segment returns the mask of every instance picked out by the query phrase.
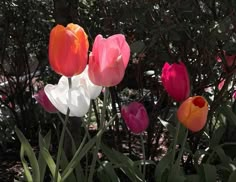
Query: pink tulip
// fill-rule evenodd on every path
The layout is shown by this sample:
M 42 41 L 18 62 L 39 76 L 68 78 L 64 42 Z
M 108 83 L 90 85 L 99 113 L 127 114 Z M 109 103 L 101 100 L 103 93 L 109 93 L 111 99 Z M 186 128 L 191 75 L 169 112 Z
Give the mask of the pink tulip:
M 124 120 L 128 128 L 134 133 L 138 134 L 146 130 L 148 126 L 149 122 L 149 120 L 148 115 L 144 106 L 140 103 L 136 102 L 133 102 L 126 106 L 122 106 L 121 113 Z
M 58 111 L 50 101 L 45 93 L 44 89 L 45 88 L 41 89 L 38 93 L 33 96 L 37 101 L 47 112 L 52 113 L 56 113 Z
M 186 68 L 184 64 L 181 61 L 179 64 L 175 63 L 171 65 L 170 64 L 166 62 L 163 67 L 162 69 L 162 73 L 161 77 L 162 83 L 165 89 L 168 93 L 174 100 L 179 102 L 183 101 L 190 96 L 190 83 L 188 73 Z
M 130 55 L 130 48 L 125 39 L 124 35 L 120 34 L 116 34 L 116 35 L 111 36 L 106 39 L 99 35 L 96 36 L 93 46 L 92 51 L 89 58 L 89 77 L 92 82 L 96 85 L 110 87 L 110 86 L 114 86 L 120 83 L 124 76 L 126 67 L 127 67 Z

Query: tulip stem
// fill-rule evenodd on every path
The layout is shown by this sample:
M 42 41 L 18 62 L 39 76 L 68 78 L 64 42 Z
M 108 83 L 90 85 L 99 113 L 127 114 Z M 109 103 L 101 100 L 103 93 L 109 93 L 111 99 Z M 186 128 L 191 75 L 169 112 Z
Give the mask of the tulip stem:
M 187 139 L 188 133 L 188 128 L 187 131 L 186 130 L 185 135 L 183 141 L 181 145 L 181 147 L 178 157 L 176 161 L 176 164 L 180 163 L 180 161 L 184 151 L 185 145 Z
M 57 157 L 56 162 L 56 166 L 54 180 L 56 182 L 58 181 L 58 174 L 60 161 L 62 152 L 62 149 L 64 141 L 64 137 L 66 129 L 67 121 L 68 123 L 68 118 L 70 110 L 68 107 L 66 117 L 64 123 L 63 122 L 63 127 L 60 138 L 59 143 Z
M 109 87 L 105 87 L 104 96 L 103 103 L 103 107 L 101 113 L 100 125 L 99 129 L 101 130 L 105 125 L 105 115 L 107 103 L 109 94 Z
M 63 126 L 59 142 L 57 157 L 56 162 L 56 166 L 54 178 L 54 182 L 58 182 L 58 175 L 60 163 L 62 151 L 64 149 L 62 149 L 63 147 L 64 139 L 66 128 L 67 122 L 68 124 L 70 110 L 68 107 L 66 115 L 65 120 L 63 123 Z M 68 78 L 69 88 L 70 89 L 72 85 L 72 81 L 71 78 Z M 69 91 L 69 101 L 71 96 L 70 92 Z
M 176 146 L 178 138 L 178 136 L 180 128 L 180 122 L 177 122 L 176 131 L 174 140 L 173 145 L 173 150 L 172 161 L 172 165 L 174 165 L 175 161 L 176 150 Z
M 88 182 L 92 182 L 93 181 L 93 177 L 95 169 L 96 163 L 98 156 L 98 152 L 100 147 L 101 141 L 101 135 L 97 138 L 96 142 L 96 146 L 93 152 L 93 157 L 92 161 L 89 175 Z M 102 107 L 100 123 L 99 130 L 100 131 L 104 129 L 105 129 L 106 123 L 105 125 L 105 120 L 106 108 L 108 100 L 109 93 L 109 89 L 110 88 L 106 87 L 105 88 L 103 103 L 103 107 Z
M 142 148 L 143 158 L 143 177 L 142 175 L 143 179 L 141 180 L 145 181 L 146 169 L 145 161 L 146 157 L 145 150 L 145 146 L 144 142 L 143 133 L 140 134 Z

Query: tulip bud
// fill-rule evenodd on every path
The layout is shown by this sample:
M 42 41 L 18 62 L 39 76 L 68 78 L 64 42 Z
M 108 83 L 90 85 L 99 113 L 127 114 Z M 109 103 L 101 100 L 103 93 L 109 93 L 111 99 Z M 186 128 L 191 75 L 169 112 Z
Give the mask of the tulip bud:
M 194 97 L 190 97 L 183 102 L 180 106 L 177 111 L 177 117 L 178 119 L 185 127 L 194 132 L 200 131 L 205 125 L 207 120 L 208 110 L 208 103 L 203 96 L 194 96 Z
M 148 126 L 149 122 L 149 120 L 148 115 L 144 106 L 140 103 L 136 102 L 132 102 L 127 106 L 122 106 L 121 113 L 124 120 L 128 128 L 134 133 L 138 134 L 146 130 Z
M 49 61 L 52 68 L 56 73 L 69 77 L 80 74 L 85 68 L 87 63 L 88 51 L 89 45 L 86 33 L 85 33 L 83 28 L 78 25 L 70 23 L 65 27 L 61 25 L 57 25 L 51 30 L 49 42 Z
M 45 93 L 44 89 L 45 88 L 41 89 L 38 93 L 33 96 L 36 100 L 45 110 L 46 111 L 50 113 L 56 113 L 58 111 L 50 101 Z
M 97 85 L 109 87 L 114 86 L 120 83 L 124 76 L 126 67 L 127 67 L 130 55 L 130 48 L 126 41 L 124 36 L 121 34 L 118 34 L 111 36 L 106 39 L 101 36 L 102 35 L 97 35 L 94 42 L 92 50 L 92 52 L 89 57 L 89 77 L 92 82 Z
M 165 63 L 163 68 L 162 69 L 162 73 L 161 77 L 162 83 L 165 89 L 172 98 L 176 101 L 180 102 L 184 100 L 189 97 L 190 91 L 190 83 L 188 74 L 187 70 L 185 66 L 181 61 L 179 64 L 175 63 L 171 65 L 167 63 Z

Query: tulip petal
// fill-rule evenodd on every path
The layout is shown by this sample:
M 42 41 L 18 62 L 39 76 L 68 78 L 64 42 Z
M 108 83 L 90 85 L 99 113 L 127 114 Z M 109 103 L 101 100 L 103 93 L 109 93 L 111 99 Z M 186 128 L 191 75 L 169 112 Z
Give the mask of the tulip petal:
M 148 116 L 145 107 L 140 103 L 136 102 L 132 102 L 127 106 L 122 106 L 121 110 L 121 114 L 127 126 L 132 132 L 137 134 L 142 132 L 147 129 L 149 122 Z
M 68 93 L 67 94 L 67 98 L 68 106 L 70 110 L 70 116 L 74 116 L 81 117 L 85 115 L 88 112 L 90 104 L 90 99 L 88 95 L 83 87 L 80 87 L 80 89 L 70 89 Z
M 45 86 L 44 90 L 47 96 L 50 101 L 61 113 L 66 114 L 68 106 L 67 107 L 67 102 L 66 98 L 68 90 L 69 89 L 67 89 L 63 87 L 57 86 L 59 85 L 53 85 L 49 84 Z
M 206 100 L 203 97 L 199 96 L 193 96 L 195 97 L 190 97 L 183 102 L 178 109 L 177 114 L 178 119 L 185 127 L 194 132 L 200 131 L 205 125 L 207 120 L 208 110 L 208 104 Z
M 106 39 L 99 35 L 96 36 L 92 50 L 92 52 L 89 57 L 89 77 L 92 82 L 97 85 L 109 87 L 114 86 L 120 83 L 124 76 L 125 70 L 127 66 L 129 59 L 130 53 L 130 49 L 126 41 L 124 36 L 120 34 L 116 34 L 116 35 L 111 36 Z
M 92 83 L 89 78 L 88 73 L 88 66 L 86 66 L 85 70 L 79 75 L 72 77 L 72 85 L 73 87 L 77 87 L 83 85 L 83 88 L 84 86 L 90 98 L 91 99 L 95 99 L 100 95 L 102 88 L 102 86 L 99 86 Z
M 53 70 L 59 74 L 69 77 L 79 74 L 83 71 L 87 63 L 87 56 L 89 44 L 88 43 L 87 36 L 83 29 L 83 28 L 78 25 L 72 23 L 67 25 L 67 27 L 65 27 L 61 25 L 57 25 L 52 29 L 50 33 L 49 44 L 49 61 L 51 66 Z

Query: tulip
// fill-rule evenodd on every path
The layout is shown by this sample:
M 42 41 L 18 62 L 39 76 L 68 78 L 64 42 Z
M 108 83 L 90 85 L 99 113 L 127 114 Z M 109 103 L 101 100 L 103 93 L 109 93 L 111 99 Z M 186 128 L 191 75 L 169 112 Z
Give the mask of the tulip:
M 179 121 L 180 122 L 187 128 L 192 131 L 195 132 L 199 131 L 205 126 L 207 118 L 208 110 L 208 103 L 203 96 L 194 96 L 194 97 L 190 97 L 183 102 L 180 106 L 177 111 L 177 117 Z
M 69 77 L 80 74 L 85 68 L 87 63 L 88 51 L 89 45 L 86 33 L 85 33 L 83 28 L 78 25 L 70 23 L 65 27 L 61 25 L 57 25 L 52 29 L 50 33 L 49 46 L 49 61 L 52 68 L 56 73 Z
M 124 120 L 127 126 L 133 133 L 138 134 L 146 130 L 148 126 L 149 122 L 149 120 L 148 115 L 144 106 L 140 103 L 136 102 L 133 102 L 126 106 L 122 106 L 121 113 Z
M 126 67 L 127 67 L 130 55 L 130 50 L 129 46 L 126 41 L 124 35 L 120 34 L 116 34 L 116 35 L 111 36 L 106 39 L 99 35 L 96 36 L 93 46 L 92 51 L 89 57 L 89 75 L 90 79 L 94 84 L 107 87 L 114 86 L 120 83 L 124 76 Z
M 179 64 L 175 63 L 171 65 L 166 62 L 163 67 L 162 69 L 162 73 L 161 77 L 162 83 L 165 89 L 172 98 L 176 101 L 180 102 L 184 100 L 188 97 L 189 97 L 190 91 L 190 83 L 188 73 L 186 68 L 185 66 L 181 61 Z
M 58 112 L 58 111 L 50 101 L 45 93 L 44 89 L 41 89 L 38 93 L 33 96 L 36 100 L 45 110 L 46 111 L 50 113 L 54 113 Z
M 61 113 L 66 114 L 69 107 L 70 111 L 70 116 L 74 116 L 81 117 L 85 115 L 88 112 L 90 104 L 90 99 L 94 99 L 100 94 L 102 87 L 100 86 L 95 85 L 89 80 L 88 73 L 88 68 L 86 67 L 84 71 L 80 75 L 74 76 L 71 79 L 72 85 L 71 83 L 71 88 L 69 88 L 68 78 L 64 76 L 61 77 L 57 85 L 52 85 L 50 84 L 46 85 L 44 89 L 49 99 L 52 103 Z

